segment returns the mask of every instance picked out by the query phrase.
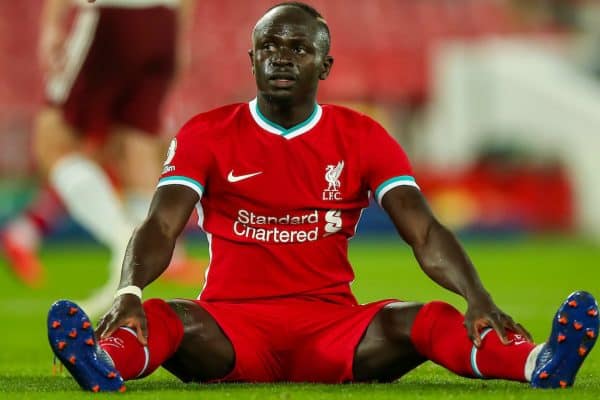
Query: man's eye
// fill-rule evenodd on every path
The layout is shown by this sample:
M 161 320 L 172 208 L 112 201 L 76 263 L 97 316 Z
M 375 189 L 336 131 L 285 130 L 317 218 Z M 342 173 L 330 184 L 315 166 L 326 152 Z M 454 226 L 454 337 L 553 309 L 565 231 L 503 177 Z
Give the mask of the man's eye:
M 306 49 L 303 47 L 299 46 L 294 48 L 294 52 L 298 54 L 304 54 L 306 53 Z
M 262 49 L 267 50 L 273 50 L 275 47 L 273 43 L 265 43 L 262 45 Z

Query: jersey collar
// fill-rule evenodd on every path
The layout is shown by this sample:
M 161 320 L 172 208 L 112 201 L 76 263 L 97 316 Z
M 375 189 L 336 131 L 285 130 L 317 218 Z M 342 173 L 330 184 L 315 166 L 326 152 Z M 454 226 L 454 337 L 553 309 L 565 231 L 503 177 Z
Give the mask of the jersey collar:
M 257 99 L 255 98 L 249 102 L 249 107 L 252 117 L 259 126 L 268 132 L 279 135 L 287 139 L 291 139 L 309 131 L 320 121 L 322 114 L 322 108 L 319 104 L 315 104 L 314 110 L 306 120 L 288 129 L 285 128 L 267 119 L 260 111 L 257 104 Z

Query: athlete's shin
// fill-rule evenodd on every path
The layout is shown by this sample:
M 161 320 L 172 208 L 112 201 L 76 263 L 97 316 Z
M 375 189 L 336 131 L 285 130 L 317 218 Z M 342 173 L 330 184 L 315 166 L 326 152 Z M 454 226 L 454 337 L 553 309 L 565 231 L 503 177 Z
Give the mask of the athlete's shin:
M 117 369 L 125 380 L 140 378 L 150 374 L 175 353 L 183 337 L 183 325 L 175 312 L 162 299 L 152 299 L 143 303 L 147 321 L 148 337 L 148 343 L 145 347 L 138 341 L 136 333 L 131 328 L 123 327 L 119 329 L 111 336 L 100 341 L 100 345 L 105 352 L 109 354 Z
M 115 252 L 121 249 L 128 240 L 133 230 L 133 225 L 129 223 L 117 194 L 104 171 L 93 161 L 79 154 L 72 154 L 62 158 L 53 167 L 50 174 L 50 182 L 64 203 L 72 217 L 92 234 L 95 238 Z
M 525 366 L 528 357 L 535 345 L 519 335 L 508 332 L 510 343 L 506 345 L 501 342 L 495 331 L 488 329 L 481 332 L 482 338 L 482 344 L 478 349 L 468 337 L 466 329 L 463 324 L 465 318 L 460 312 L 450 305 L 442 302 L 433 302 L 425 305 L 417 314 L 411 333 L 411 338 L 418 351 L 430 360 L 462 376 L 477 378 L 497 378 L 521 381 L 526 381 L 525 372 Z

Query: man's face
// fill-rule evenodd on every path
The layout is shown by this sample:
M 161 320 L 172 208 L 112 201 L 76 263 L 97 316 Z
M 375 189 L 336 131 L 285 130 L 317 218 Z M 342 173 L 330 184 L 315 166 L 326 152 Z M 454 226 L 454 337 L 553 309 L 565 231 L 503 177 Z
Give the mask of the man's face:
M 259 20 L 253 34 L 253 49 L 249 51 L 258 91 L 265 95 L 275 99 L 291 101 L 315 97 L 319 80 L 327 77 L 333 60 L 323 53 L 319 35 L 323 34 L 314 18 L 298 8 L 281 6 L 272 10 Z

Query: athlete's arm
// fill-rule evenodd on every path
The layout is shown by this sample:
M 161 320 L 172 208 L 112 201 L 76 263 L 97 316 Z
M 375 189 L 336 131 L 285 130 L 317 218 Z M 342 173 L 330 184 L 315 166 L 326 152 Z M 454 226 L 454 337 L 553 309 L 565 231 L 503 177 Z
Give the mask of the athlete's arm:
M 386 193 L 382 199 L 382 205 L 391 218 L 399 234 L 412 248 L 418 262 L 425 273 L 438 284 L 462 296 L 467 300 L 468 307 L 465 317 L 465 325 L 469 335 L 477 347 L 481 344 L 480 329 L 488 325 L 497 331 L 503 342 L 507 343 L 506 328 L 530 338 L 529 334 L 521 325 L 514 322 L 512 318 L 498 308 L 483 285 L 471 261 L 455 236 L 434 217 L 420 191 L 416 188 L 409 186 L 399 186 Z
M 163 273 L 168 267 L 177 238 L 185 226 L 196 204 L 199 200 L 199 195 L 193 190 L 187 187 L 178 185 L 166 185 L 158 188 L 154 196 L 148 216 L 141 226 L 135 230 L 127 248 L 122 270 L 121 279 L 119 287 L 122 288 L 133 285 L 143 289 Z M 138 333 L 138 338 L 142 344 L 146 344 L 146 323 L 141 300 L 136 295 L 125 294 L 116 298 L 111 308 L 102 319 L 96 332 L 99 337 L 108 337 L 120 326 L 129 326 Z

